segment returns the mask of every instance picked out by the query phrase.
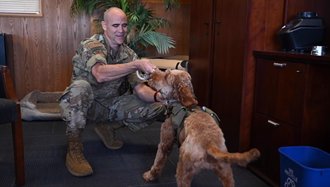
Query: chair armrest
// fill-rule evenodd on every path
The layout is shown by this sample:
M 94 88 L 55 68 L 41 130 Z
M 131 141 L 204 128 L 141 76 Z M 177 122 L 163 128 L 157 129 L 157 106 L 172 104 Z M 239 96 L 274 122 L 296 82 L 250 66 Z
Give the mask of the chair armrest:
M 18 105 L 19 103 L 19 101 L 16 94 L 14 85 L 10 68 L 7 66 L 3 66 L 1 67 L 1 71 L 4 87 L 4 88 L 6 95 L 7 99 L 9 99 L 14 100 Z

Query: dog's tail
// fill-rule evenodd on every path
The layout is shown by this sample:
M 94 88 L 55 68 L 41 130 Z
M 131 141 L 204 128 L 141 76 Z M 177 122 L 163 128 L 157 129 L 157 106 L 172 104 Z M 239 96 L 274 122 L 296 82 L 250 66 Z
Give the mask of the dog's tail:
M 214 143 L 212 146 L 211 144 L 207 150 L 206 150 L 209 155 L 218 160 L 221 160 L 230 164 L 235 164 L 244 167 L 246 167 L 247 164 L 257 159 L 260 155 L 260 153 L 258 149 L 252 149 L 249 151 L 242 153 L 230 153 L 221 151 Z

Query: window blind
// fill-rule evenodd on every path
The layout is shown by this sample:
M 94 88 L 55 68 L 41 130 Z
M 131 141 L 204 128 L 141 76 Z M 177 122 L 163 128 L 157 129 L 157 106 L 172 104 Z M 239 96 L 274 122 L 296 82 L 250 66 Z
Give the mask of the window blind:
M 0 14 L 39 14 L 41 13 L 40 6 L 40 0 L 0 0 Z

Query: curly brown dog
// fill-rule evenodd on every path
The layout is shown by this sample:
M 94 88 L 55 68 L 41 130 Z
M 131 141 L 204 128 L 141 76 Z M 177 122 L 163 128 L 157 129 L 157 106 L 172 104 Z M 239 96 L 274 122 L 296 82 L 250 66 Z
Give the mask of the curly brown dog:
M 143 174 L 143 179 L 147 181 L 155 181 L 160 175 L 166 161 L 175 143 L 181 144 L 180 151 L 179 161 L 177 166 L 176 177 L 178 187 L 190 187 L 194 175 L 203 169 L 213 170 L 222 182 L 223 186 L 227 187 L 231 187 L 235 186 L 233 175 L 230 164 L 235 164 L 244 167 L 250 162 L 255 160 L 260 156 L 260 152 L 256 149 L 251 149 L 250 151 L 242 153 L 228 153 L 225 143 L 225 140 L 222 132 L 215 120 L 207 113 L 203 111 L 197 106 L 198 102 L 195 98 L 190 76 L 186 71 L 174 70 L 166 70 L 166 72 L 157 70 L 152 73 L 148 84 L 154 89 L 160 92 L 164 98 L 168 100 L 167 106 L 168 110 L 174 107 L 178 104 L 189 110 L 190 115 L 184 119 L 182 130 L 179 132 L 177 140 L 175 136 L 177 127 L 173 125 L 173 121 L 169 114 L 161 128 L 161 138 L 154 163 L 150 170 Z

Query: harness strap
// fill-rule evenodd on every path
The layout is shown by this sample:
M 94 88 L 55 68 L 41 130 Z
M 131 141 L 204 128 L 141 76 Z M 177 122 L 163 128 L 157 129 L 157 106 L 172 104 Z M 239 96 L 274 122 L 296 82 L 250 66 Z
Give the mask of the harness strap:
M 188 113 L 186 108 L 181 105 L 177 105 L 172 108 L 171 116 L 171 120 L 174 127 L 174 136 L 178 146 L 179 148 L 181 145 L 179 139 L 180 133 L 182 130 L 184 126 L 183 123 L 184 119 L 187 117 L 187 113 Z

